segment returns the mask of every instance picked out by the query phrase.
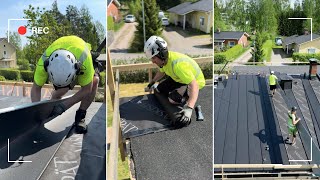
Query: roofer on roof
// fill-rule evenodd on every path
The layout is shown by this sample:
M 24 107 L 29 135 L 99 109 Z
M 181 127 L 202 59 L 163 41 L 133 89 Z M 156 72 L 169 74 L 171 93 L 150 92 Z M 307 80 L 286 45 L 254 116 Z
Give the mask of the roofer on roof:
M 176 52 L 168 51 L 167 44 L 165 40 L 160 37 L 156 36 L 151 36 L 146 42 L 144 47 L 144 51 L 146 55 L 154 64 L 158 65 L 160 69 L 145 90 L 150 92 L 154 87 L 156 91 L 165 94 L 168 98 L 169 102 L 173 104 L 183 104 L 183 110 L 180 112 L 182 116 L 181 120 L 175 125 L 178 127 L 188 126 L 191 122 L 191 116 L 197 100 L 200 88 L 201 90 L 205 85 L 205 79 L 203 74 L 198 64 L 191 58 L 183 54 Z M 159 83 L 156 88 L 154 84 L 166 75 L 168 76 L 165 80 Z
M 80 38 L 75 36 L 66 36 L 58 39 L 49 46 L 38 61 L 34 76 L 34 81 L 31 92 L 31 99 L 33 103 L 41 100 L 41 89 L 47 80 L 48 79 L 52 82 L 55 90 L 53 91 L 51 99 L 60 99 L 78 83 L 82 88 L 70 98 L 59 104 L 54 107 L 51 116 L 57 116 L 61 114 L 73 105 L 81 101 L 80 108 L 76 111 L 75 120 L 75 129 L 77 133 L 87 133 L 87 126 L 85 122 L 86 111 L 92 102 L 95 96 L 99 81 L 99 71 L 93 65 L 92 57 L 90 51 L 92 46 Z
M 288 144 L 294 145 L 296 142 L 296 135 L 298 131 L 296 125 L 300 120 L 301 119 L 296 116 L 297 106 L 296 108 L 295 106 L 291 108 L 291 111 L 288 111 L 288 118 L 289 116 L 288 123 L 288 127 L 289 135 L 292 135 L 292 139 L 291 143 Z M 288 143 L 289 137 L 286 140 Z
M 274 71 L 271 71 L 271 73 L 269 77 L 270 92 L 271 91 L 272 91 L 272 95 L 271 96 L 273 97 L 275 93 L 276 89 L 277 80 L 278 78 L 274 75 Z

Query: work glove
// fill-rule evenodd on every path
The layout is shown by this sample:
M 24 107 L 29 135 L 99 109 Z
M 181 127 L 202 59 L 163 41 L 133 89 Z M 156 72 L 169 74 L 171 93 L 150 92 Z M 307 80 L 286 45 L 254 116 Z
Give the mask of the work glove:
M 177 113 L 181 115 L 174 123 L 174 126 L 177 128 L 181 128 L 185 126 L 188 126 L 191 122 L 191 118 L 193 110 L 194 109 L 190 107 L 186 104 L 187 105 L 184 105 L 183 109 L 179 112 Z
M 147 87 L 146 86 L 144 90 L 146 91 L 144 92 L 150 92 L 156 88 L 157 86 L 158 85 L 154 83 L 156 82 L 153 82 L 149 83 Z
M 62 103 L 60 103 L 54 106 L 52 111 L 49 117 L 55 117 L 60 115 L 64 112 L 66 111 L 66 106 Z

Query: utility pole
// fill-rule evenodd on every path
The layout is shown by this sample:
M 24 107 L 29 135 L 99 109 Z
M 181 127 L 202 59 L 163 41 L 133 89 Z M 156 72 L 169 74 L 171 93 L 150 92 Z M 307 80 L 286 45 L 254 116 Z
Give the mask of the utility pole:
M 143 22 L 143 30 L 144 40 L 144 44 L 146 41 L 145 28 L 145 23 L 144 10 L 144 0 L 142 0 L 142 8 Z

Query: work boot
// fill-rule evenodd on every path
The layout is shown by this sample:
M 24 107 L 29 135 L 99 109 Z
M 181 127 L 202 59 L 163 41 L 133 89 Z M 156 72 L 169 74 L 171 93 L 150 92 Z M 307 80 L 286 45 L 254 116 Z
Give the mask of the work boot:
M 85 122 L 86 110 L 79 109 L 76 111 L 75 122 L 75 129 L 76 133 L 81 134 L 85 134 L 87 131 L 87 126 Z

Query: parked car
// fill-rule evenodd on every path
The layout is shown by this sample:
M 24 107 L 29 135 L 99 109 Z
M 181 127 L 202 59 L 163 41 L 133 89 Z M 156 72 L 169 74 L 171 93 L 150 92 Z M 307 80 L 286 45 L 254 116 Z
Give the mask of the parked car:
M 160 19 L 164 17 L 165 17 L 164 12 L 163 11 L 159 11 L 158 15 L 158 19 L 159 17 Z
M 129 14 L 129 16 L 128 14 L 125 18 L 125 22 L 129 22 L 130 23 L 135 22 L 135 18 L 134 15 Z
M 277 46 L 281 46 L 282 44 L 282 38 L 280 37 L 276 37 L 275 40 L 275 42 Z
M 162 17 L 164 18 L 161 18 L 162 25 L 165 26 L 169 25 L 169 21 L 168 18 Z

